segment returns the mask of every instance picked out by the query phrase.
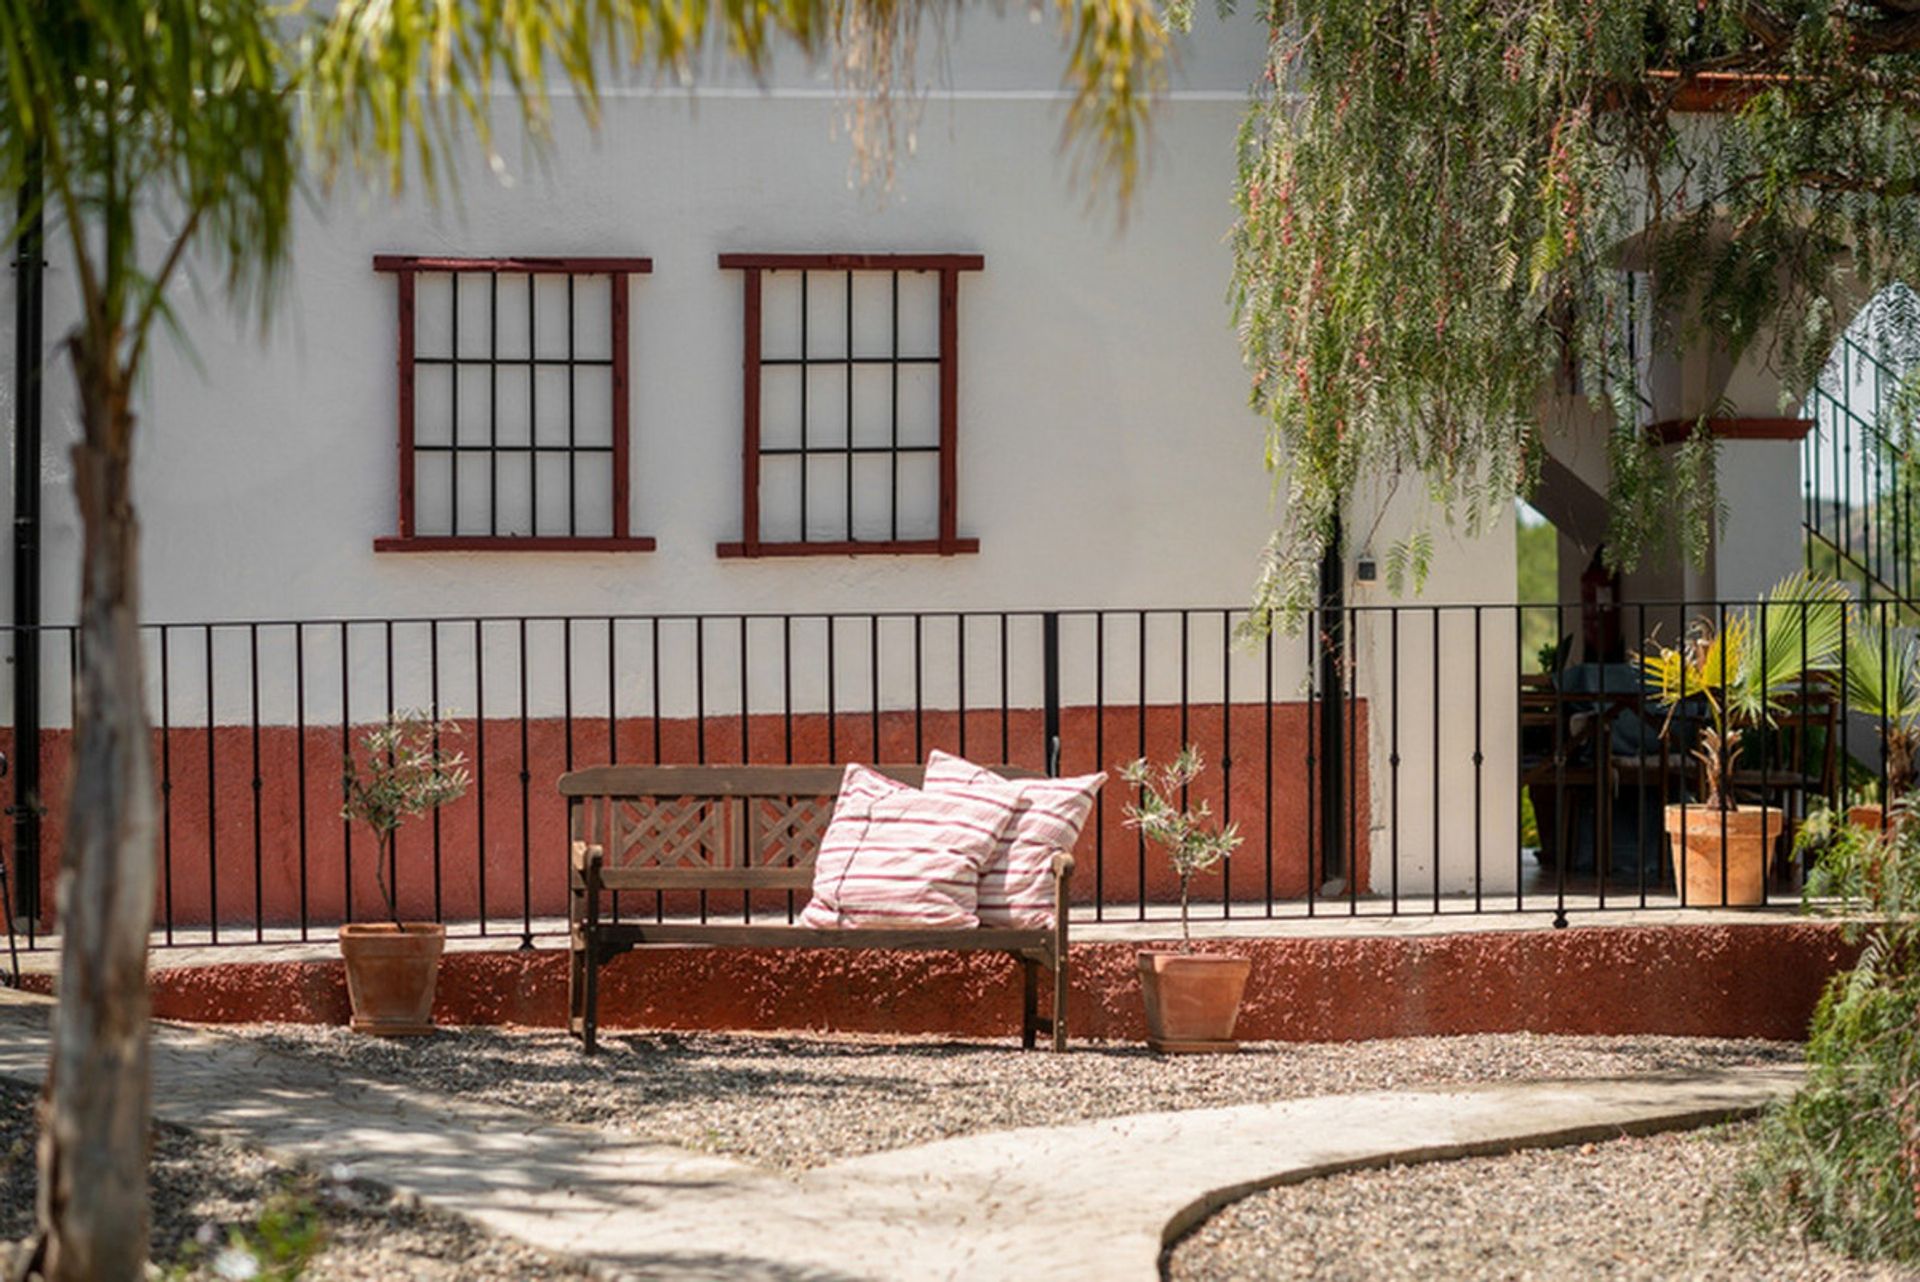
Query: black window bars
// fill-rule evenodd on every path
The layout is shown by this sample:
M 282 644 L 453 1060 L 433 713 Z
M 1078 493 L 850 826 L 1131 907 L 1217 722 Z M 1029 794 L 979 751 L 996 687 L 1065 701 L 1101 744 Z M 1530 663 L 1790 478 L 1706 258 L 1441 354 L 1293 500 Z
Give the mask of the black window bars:
M 398 283 L 398 533 L 374 540 L 376 551 L 651 551 L 655 540 L 630 534 L 628 277 L 652 271 L 647 258 L 454 258 L 378 255 L 374 270 L 395 275 Z M 445 350 L 420 351 L 417 310 L 421 276 L 444 276 L 448 281 L 449 320 Z M 581 329 L 592 324 L 575 295 L 581 277 L 605 277 L 608 297 L 606 356 L 582 355 Z M 564 281 L 564 348 L 549 356 L 540 345 L 538 281 L 557 276 Z M 502 277 L 525 281 L 525 334 L 503 355 Z M 421 370 L 445 369 L 445 413 L 434 415 L 445 432 L 419 430 Z M 564 433 L 542 431 L 542 370 L 563 375 Z M 523 371 L 525 437 L 501 430 L 522 415 L 502 406 L 502 371 Z M 485 351 L 461 340 L 463 277 L 469 304 L 485 299 Z M 548 499 L 547 520 L 542 522 L 543 461 L 551 484 L 554 466 L 564 467 L 564 486 Z M 463 370 L 484 370 L 485 392 L 462 403 Z M 581 397 L 583 380 L 605 370 L 606 397 Z M 462 477 L 469 464 L 465 513 L 463 523 Z M 432 491 L 429 505 L 418 502 L 422 488 Z M 556 499 L 565 513 L 563 522 L 552 513 Z M 591 472 L 595 467 L 610 473 L 603 482 Z M 473 516 L 478 498 L 485 526 Z
M 953 254 L 723 254 L 719 266 L 744 273 L 742 538 L 718 546 L 721 557 L 881 554 L 953 555 L 977 551 L 979 541 L 957 535 L 957 302 L 959 273 L 983 269 L 983 256 Z M 902 275 L 929 273 L 938 281 L 934 350 L 902 350 Z M 770 273 L 792 273 L 798 281 L 797 340 L 791 355 L 767 354 L 766 278 Z M 932 440 L 903 437 L 902 372 L 933 370 L 938 380 Z M 845 400 L 839 436 L 815 431 L 818 406 L 809 404 L 817 370 L 838 383 L 834 392 Z M 797 370 L 797 403 L 789 421 L 772 422 L 765 393 L 771 371 Z M 811 306 L 823 289 L 840 293 L 839 334 L 815 336 Z M 885 371 L 885 405 L 863 415 L 857 380 L 861 369 Z M 903 503 L 903 470 L 916 471 L 925 461 L 933 464 L 932 483 Z M 885 328 L 885 350 L 856 340 L 864 316 L 867 328 Z M 864 276 L 885 281 L 884 291 L 866 292 L 868 308 L 862 308 L 855 281 Z M 868 313 L 875 304 L 887 310 L 882 327 Z M 878 476 L 885 476 L 884 509 L 875 495 Z M 874 431 L 869 418 L 883 415 L 883 430 Z M 816 477 L 832 481 L 823 497 Z

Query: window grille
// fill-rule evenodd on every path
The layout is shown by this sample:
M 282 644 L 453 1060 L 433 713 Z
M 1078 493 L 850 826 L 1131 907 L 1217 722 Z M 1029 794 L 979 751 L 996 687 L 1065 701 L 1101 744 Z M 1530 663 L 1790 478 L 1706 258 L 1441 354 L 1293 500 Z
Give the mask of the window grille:
M 985 261 L 978 255 L 725 254 L 719 266 L 742 272 L 744 284 L 743 513 L 741 541 L 719 545 L 720 556 L 743 557 L 839 554 L 956 554 L 976 552 L 979 541 L 957 534 L 958 290 L 960 273 L 981 270 Z
M 398 534 L 374 541 L 379 551 L 523 550 L 536 551 L 645 551 L 654 540 L 632 535 L 629 520 L 629 277 L 652 270 L 646 258 L 440 258 L 380 255 L 374 270 L 395 275 L 398 289 Z

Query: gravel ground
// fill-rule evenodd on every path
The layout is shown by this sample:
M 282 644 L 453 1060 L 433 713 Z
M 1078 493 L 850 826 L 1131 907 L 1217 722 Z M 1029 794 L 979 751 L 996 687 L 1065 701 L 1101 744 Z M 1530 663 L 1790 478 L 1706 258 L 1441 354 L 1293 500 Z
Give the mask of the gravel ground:
M 339 1071 L 524 1109 L 545 1118 L 609 1128 L 696 1150 L 721 1153 L 788 1172 L 868 1153 L 984 1131 L 1160 1111 L 1434 1084 L 1633 1074 L 1800 1060 L 1798 1044 L 1673 1038 L 1611 1038 L 1502 1035 L 1335 1044 L 1249 1044 L 1238 1055 L 1157 1057 L 1135 1044 L 1078 1044 L 1066 1055 L 929 1039 L 740 1035 L 602 1034 L 602 1054 L 587 1058 L 564 1032 L 481 1028 L 444 1029 L 427 1039 L 385 1043 L 337 1028 L 278 1025 L 233 1030 L 272 1049 L 324 1059 Z
M 315 1209 L 321 1244 L 301 1277 L 312 1282 L 388 1282 L 395 1277 L 440 1282 L 522 1282 L 531 1278 L 588 1277 L 580 1266 L 508 1239 L 494 1236 L 458 1218 L 402 1200 L 364 1182 L 320 1178 L 281 1166 L 253 1151 L 157 1125 L 151 1170 L 154 1259 L 180 1271 L 170 1275 L 185 1280 L 250 1275 L 218 1271 L 231 1227 L 254 1225 L 269 1204 L 297 1199 Z M 36 1091 L 0 1078 L 0 1265 L 9 1255 L 8 1245 L 32 1232 L 36 1181 L 34 1151 Z
M 1753 1133 L 1752 1123 L 1722 1128 L 1335 1176 L 1255 1194 L 1218 1212 L 1173 1247 L 1164 1272 L 1171 1282 L 1265 1282 L 1309 1278 L 1331 1282 L 1390 1282 L 1432 1279 L 1795 1279 L 1852 1282 L 1916 1277 L 1915 1271 L 1853 1261 L 1814 1244 L 1760 1234 L 1743 1223 L 1732 1205 L 1736 1178 Z

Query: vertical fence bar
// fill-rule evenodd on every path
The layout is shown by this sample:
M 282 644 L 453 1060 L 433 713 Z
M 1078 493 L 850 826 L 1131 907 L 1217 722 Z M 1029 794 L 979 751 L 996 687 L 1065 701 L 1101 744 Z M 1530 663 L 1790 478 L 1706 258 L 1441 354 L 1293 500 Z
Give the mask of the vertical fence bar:
M 485 682 L 485 634 L 483 621 L 476 617 L 473 622 L 475 721 L 476 857 L 477 934 L 487 936 L 487 847 L 486 836 L 487 818 Z
M 248 628 L 249 654 L 251 758 L 252 843 L 254 890 L 254 918 L 256 942 L 264 941 L 264 902 L 261 798 L 263 783 L 261 773 L 261 738 L 259 708 L 260 689 L 259 670 L 258 623 L 249 623 Z
M 308 823 L 305 648 L 304 644 L 305 624 L 296 622 L 293 629 L 295 668 L 295 710 L 296 812 L 298 828 L 298 883 L 300 940 L 305 941 L 309 938 L 309 845 Z M 436 868 L 436 887 L 440 881 Z
M 341 679 L 340 745 L 341 759 L 342 841 L 342 921 L 353 921 L 353 897 L 352 822 L 344 813 L 349 796 L 345 780 L 346 768 L 351 759 L 350 653 L 349 622 L 342 620 L 339 625 L 339 655 Z
M 203 636 L 204 644 L 206 705 L 206 778 L 209 940 L 213 944 L 219 943 L 218 874 L 218 814 L 216 772 L 215 670 L 213 626 L 205 625 Z
M 1057 612 L 1046 612 L 1042 617 L 1043 701 L 1043 756 L 1045 773 L 1056 777 L 1060 772 L 1061 737 L 1059 616 Z
M 1106 683 L 1105 610 L 1095 610 L 1094 615 L 1094 675 L 1095 679 L 1094 734 L 1095 772 L 1107 769 L 1105 742 L 1106 704 Z M 1094 822 L 1095 847 L 1094 892 L 1095 920 L 1104 920 L 1105 893 L 1104 880 L 1105 850 L 1105 788 L 1096 794 Z
M 441 694 L 439 620 L 429 620 L 429 691 L 432 722 L 432 742 L 434 754 L 438 758 L 441 748 L 443 712 Z M 442 807 L 435 806 L 431 814 L 431 863 L 433 871 L 433 920 L 437 923 L 444 923 Z
M 523 616 L 518 620 L 519 740 L 519 764 L 523 917 L 522 951 L 533 949 L 531 862 L 531 792 L 528 655 L 528 620 Z
M 172 773 L 171 768 L 170 626 L 162 623 L 159 628 L 161 736 L 161 777 L 163 892 L 164 937 L 168 946 L 174 942 Z M 36 915 L 28 913 L 30 947 Z M 36 743 L 28 750 L 37 753 L 39 747 Z

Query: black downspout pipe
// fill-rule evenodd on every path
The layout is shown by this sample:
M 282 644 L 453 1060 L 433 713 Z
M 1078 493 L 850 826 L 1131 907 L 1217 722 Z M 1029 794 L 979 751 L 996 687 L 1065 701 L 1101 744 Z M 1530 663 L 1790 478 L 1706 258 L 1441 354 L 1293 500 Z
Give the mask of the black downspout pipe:
M 42 184 L 38 156 L 29 158 L 26 177 L 19 194 L 20 217 L 24 227 L 16 245 L 15 266 L 14 454 L 13 637 L 12 723 L 14 730 L 14 802 L 8 809 L 14 822 L 14 906 L 19 916 L 36 921 L 40 910 L 41 815 L 40 792 L 40 709 L 42 364 L 44 352 L 44 224 L 41 216 Z
M 1319 734 L 1321 839 L 1320 876 L 1322 887 L 1331 890 L 1348 872 L 1343 842 L 1351 816 L 1346 784 L 1346 623 L 1341 524 L 1336 515 L 1320 567 L 1320 603 L 1316 631 L 1319 646 L 1320 706 Z

